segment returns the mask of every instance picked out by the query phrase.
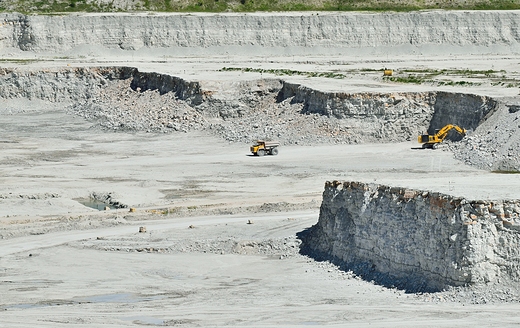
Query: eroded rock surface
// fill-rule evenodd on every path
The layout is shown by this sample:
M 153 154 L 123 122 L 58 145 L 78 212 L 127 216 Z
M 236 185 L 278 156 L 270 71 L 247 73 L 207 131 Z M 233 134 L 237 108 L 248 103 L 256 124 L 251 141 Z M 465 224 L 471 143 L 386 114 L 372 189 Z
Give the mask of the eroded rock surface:
M 152 49 L 157 54 L 169 55 L 210 54 L 249 54 L 266 55 L 276 53 L 307 55 L 312 54 L 349 54 L 364 53 L 379 54 L 464 53 L 499 53 L 508 54 L 520 51 L 518 30 L 519 26 L 518 11 L 426 11 L 422 12 L 373 14 L 357 13 L 273 13 L 238 14 L 234 13 L 206 14 L 136 14 L 25 15 L 13 13 L 2 14 L 1 48 L 42 53 L 65 53 L 79 51 L 93 56 L 101 48 L 112 51 L 146 51 Z
M 330 259 L 363 276 L 369 280 L 374 280 L 384 285 L 400 287 L 412 291 L 436 291 L 452 286 L 462 286 L 496 282 L 500 279 L 511 281 L 519 281 L 520 231 L 520 200 L 486 201 L 470 200 L 433 192 L 411 190 L 374 184 L 335 181 L 326 183 L 320 213 L 319 222 L 303 235 L 305 251 L 317 258 Z

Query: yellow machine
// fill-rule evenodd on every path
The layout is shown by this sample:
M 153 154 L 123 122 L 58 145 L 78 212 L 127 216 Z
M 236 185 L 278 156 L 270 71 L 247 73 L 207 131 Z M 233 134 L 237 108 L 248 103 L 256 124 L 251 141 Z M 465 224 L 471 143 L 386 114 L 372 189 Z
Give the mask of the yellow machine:
M 250 150 L 254 155 L 259 156 L 264 156 L 265 154 L 276 155 L 278 154 L 278 149 L 279 143 L 277 142 L 268 142 L 261 140 L 257 140 L 255 144 L 250 147 Z
M 418 142 L 423 144 L 422 147 L 427 148 L 436 149 L 439 144 L 444 141 L 449 131 L 453 129 L 463 136 L 466 134 L 466 130 L 456 125 L 448 124 L 441 129 L 436 131 L 435 135 L 422 135 L 418 136 Z

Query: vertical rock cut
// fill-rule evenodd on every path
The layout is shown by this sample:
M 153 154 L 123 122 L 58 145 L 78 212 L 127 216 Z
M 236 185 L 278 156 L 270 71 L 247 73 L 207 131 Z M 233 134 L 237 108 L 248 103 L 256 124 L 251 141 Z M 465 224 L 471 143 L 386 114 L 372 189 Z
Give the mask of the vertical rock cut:
M 304 250 L 317 258 L 330 259 L 369 279 L 385 285 L 398 287 L 413 291 L 440 291 L 448 286 L 459 286 L 491 282 L 500 279 L 516 281 L 520 280 L 520 247 L 520 200 L 500 201 L 473 201 L 438 193 L 363 183 L 334 181 L 326 183 L 318 223 L 302 237 Z

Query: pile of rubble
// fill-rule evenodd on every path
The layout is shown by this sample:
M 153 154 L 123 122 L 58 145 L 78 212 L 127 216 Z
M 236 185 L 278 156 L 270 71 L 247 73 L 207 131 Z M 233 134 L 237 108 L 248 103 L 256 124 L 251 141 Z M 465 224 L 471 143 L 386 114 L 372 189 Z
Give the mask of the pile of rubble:
M 206 124 L 206 120 L 195 110 L 184 101 L 177 99 L 173 93 L 160 94 L 158 90 L 132 90 L 129 85 L 130 80 L 115 80 L 101 90 L 96 97 L 72 104 L 68 109 L 73 113 L 95 122 L 100 127 L 113 131 L 140 131 L 165 133 L 178 131 L 185 132 L 201 129 Z
M 200 130 L 205 130 L 228 141 L 249 143 L 257 139 L 278 140 L 282 144 L 318 144 L 359 143 L 364 142 L 363 135 L 353 133 L 350 128 L 345 126 L 342 120 L 317 114 L 302 114 L 303 103 L 293 103 L 290 98 L 280 102 L 276 101 L 276 93 L 269 94 L 253 95 L 254 99 L 247 99 L 223 101 L 218 99 L 209 99 L 205 102 L 196 106 L 191 105 L 188 101 L 179 99 L 173 92 L 161 93 L 157 90 L 134 90 L 130 87 L 131 79 L 113 81 L 105 86 L 96 97 L 71 104 L 67 109 L 72 113 L 94 122 L 97 126 L 107 130 L 124 132 L 139 131 L 162 133 L 186 132 Z
M 501 172 L 516 172 L 520 171 L 520 106 L 512 99 L 506 99 L 502 102 L 500 102 L 495 111 L 480 124 L 474 132 L 470 132 L 466 137 L 459 142 L 453 143 L 449 143 L 449 148 L 454 154 L 456 158 L 469 165 L 485 170 Z

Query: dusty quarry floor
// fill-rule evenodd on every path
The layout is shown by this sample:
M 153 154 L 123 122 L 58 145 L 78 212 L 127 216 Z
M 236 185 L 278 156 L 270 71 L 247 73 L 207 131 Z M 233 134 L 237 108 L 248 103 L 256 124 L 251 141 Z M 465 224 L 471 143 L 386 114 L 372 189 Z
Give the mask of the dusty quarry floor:
M 520 323 L 519 302 L 487 302 L 469 297 L 466 301 L 453 302 L 436 295 L 417 295 L 384 288 L 362 280 L 327 263 L 320 263 L 299 254 L 297 234 L 317 222 L 323 186 L 326 180 L 357 180 L 444 192 L 475 199 L 520 198 L 520 176 L 486 172 L 469 167 L 455 160 L 449 151 L 417 149 L 416 141 L 388 144 L 293 146 L 282 147 L 278 156 L 252 157 L 247 144 L 227 143 L 202 133 L 150 134 L 114 133 L 93 129 L 91 123 L 65 113 L 61 108 L 28 101 L 13 101 L 0 106 L 0 327 L 116 327 L 149 326 L 210 327 L 214 326 L 273 327 L 310 326 L 367 327 L 433 327 L 516 326 Z M 124 58 L 114 64 L 114 59 L 89 58 L 79 61 L 44 61 L 31 64 L 36 67 L 75 65 L 124 65 L 215 83 L 222 79 L 257 78 L 258 73 L 216 72 L 220 68 L 234 64 L 247 67 L 267 65 L 301 70 L 337 68 L 338 58 L 293 59 L 209 58 L 205 59 L 169 58 L 158 64 L 146 59 Z M 341 62 L 356 67 L 432 67 L 504 70 L 512 75 L 520 70 L 520 59 L 478 55 L 470 58 L 447 56 L 443 58 L 342 58 Z M 385 84 L 369 73 L 342 80 L 291 77 L 318 88 L 331 90 L 402 91 L 427 90 L 428 86 Z M 519 89 L 485 85 L 449 90 L 515 98 Z M 128 207 L 101 211 L 81 204 L 93 195 L 107 195 Z M 146 227 L 146 233 L 139 233 L 139 227 Z

